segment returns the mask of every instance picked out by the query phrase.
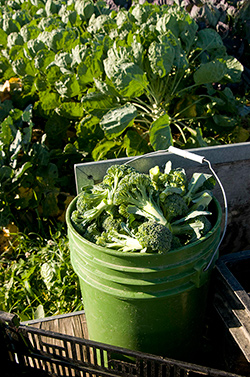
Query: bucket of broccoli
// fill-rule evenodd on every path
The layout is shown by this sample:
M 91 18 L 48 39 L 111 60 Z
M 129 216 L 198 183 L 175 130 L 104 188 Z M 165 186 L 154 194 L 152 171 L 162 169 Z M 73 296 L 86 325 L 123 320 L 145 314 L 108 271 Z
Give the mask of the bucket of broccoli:
M 216 181 L 211 174 L 195 173 L 189 180 L 183 169 L 173 169 L 169 161 L 162 172 L 158 165 L 149 170 L 148 174 L 142 173 L 127 165 L 113 165 L 108 168 L 102 182 L 83 187 L 81 192 L 69 205 L 66 216 L 72 265 L 79 278 L 90 339 L 100 342 L 130 349 L 184 360 L 188 357 L 190 350 L 195 352 L 200 342 L 211 270 L 215 260 L 207 267 L 219 243 L 222 213 L 220 205 L 212 193 Z

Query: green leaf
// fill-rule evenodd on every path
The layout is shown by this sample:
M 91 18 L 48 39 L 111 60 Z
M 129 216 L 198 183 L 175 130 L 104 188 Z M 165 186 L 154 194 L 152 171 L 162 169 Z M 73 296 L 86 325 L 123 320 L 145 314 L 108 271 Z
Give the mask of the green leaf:
M 193 76 L 196 85 L 200 85 L 204 84 L 215 83 L 220 82 L 224 76 L 227 70 L 225 63 L 220 61 L 221 60 L 216 60 L 203 64 L 201 64 L 199 68 L 195 71 Z
M 84 114 L 84 109 L 83 104 L 76 102 L 64 102 L 57 108 L 55 110 L 57 114 L 63 117 L 65 117 L 69 119 L 75 119 L 82 118 Z
M 214 122 L 220 127 L 232 128 L 236 126 L 238 122 L 237 119 L 224 115 L 219 114 L 215 114 L 212 118 L 213 118 Z
M 9 166 L 1 166 L 0 169 L 0 182 L 6 183 L 6 181 L 10 178 L 12 178 L 14 174 L 14 170 Z
M 19 76 L 21 76 L 21 77 L 26 75 L 35 76 L 36 72 L 33 61 L 29 61 L 26 59 L 21 58 L 21 59 L 14 60 L 12 64 L 13 71 Z
M 1 49 L 5 47 L 6 47 L 7 42 L 7 38 L 8 36 L 2 28 L 0 28 L 0 45 Z
M 16 170 L 12 181 L 13 183 L 23 176 L 23 175 L 27 170 L 33 166 L 33 164 L 29 161 L 25 162 L 18 170 Z
M 127 62 L 117 65 L 117 70 L 113 72 L 113 66 L 111 69 L 109 68 L 115 64 L 111 61 L 107 59 L 104 62 L 105 70 L 107 75 L 112 82 L 116 89 L 122 96 L 130 98 L 137 97 L 141 96 L 145 91 L 148 85 L 147 77 L 140 67 L 132 62 Z M 112 68 L 112 75 L 109 74 Z
M 44 91 L 39 93 L 40 97 L 40 102 L 39 102 L 42 108 L 46 113 L 50 111 L 50 110 L 54 110 L 56 107 L 57 109 L 60 104 L 60 99 L 58 93 L 53 93 L 48 91 Z
M 66 98 L 70 98 L 78 96 L 80 93 L 80 88 L 76 75 L 64 75 L 61 80 L 56 82 L 55 84 L 55 88 L 60 95 L 61 96 Z
M 40 319 L 45 317 L 45 315 L 44 306 L 41 304 L 39 304 L 35 311 L 34 315 L 34 319 Z
M 129 129 L 124 136 L 123 145 L 126 149 L 126 152 L 127 156 L 143 155 L 144 154 L 148 152 L 149 152 L 149 148 L 147 140 L 146 140 L 134 130 L 133 129 Z
M 168 114 L 164 114 L 151 124 L 150 133 L 150 142 L 154 150 L 164 150 L 168 148 L 169 146 L 173 145 L 173 141 L 172 134 L 170 126 L 170 118 Z
M 53 285 L 54 276 L 55 272 L 55 270 L 52 266 L 51 263 L 46 262 L 42 264 L 41 267 L 40 271 L 42 279 L 48 290 L 50 290 Z
M 24 41 L 22 37 L 19 33 L 15 32 L 14 32 L 10 34 L 9 33 L 7 40 L 7 46 L 10 50 L 13 46 L 18 45 L 23 45 L 24 43 Z
M 43 42 L 36 39 L 32 39 L 27 42 L 27 48 L 29 55 L 33 58 L 35 58 L 38 52 L 44 49 L 45 48 L 45 44 Z M 35 66 L 36 68 L 36 65 Z
M 231 56 L 228 56 L 225 60 L 227 68 L 226 77 L 229 81 L 234 82 L 240 82 L 242 74 L 242 73 L 244 70 L 244 66 L 235 58 Z
M 203 51 L 207 51 L 213 57 L 222 57 L 224 56 L 226 52 L 226 48 L 223 43 L 222 39 L 219 34 L 214 29 L 208 28 L 207 28 L 200 30 L 197 34 L 198 38 L 197 43 L 197 47 L 203 50 Z
M 100 122 L 100 125 L 104 131 L 108 134 L 114 134 L 118 135 L 122 133 L 126 128 L 132 126 L 135 118 L 137 115 L 137 111 L 136 107 L 132 104 L 128 103 L 123 106 L 118 108 L 116 108 L 112 109 L 106 113 L 103 117 Z
M 41 31 L 37 26 L 29 24 L 25 24 L 20 30 L 20 34 L 25 42 L 27 42 L 33 39 L 36 39 L 40 33 Z
M 0 122 L 2 122 L 8 115 L 11 109 L 13 109 L 13 104 L 11 100 L 5 100 L 4 102 L 0 102 Z
M 34 59 L 34 67 L 40 70 L 45 71 L 49 64 L 54 61 L 55 55 L 55 54 L 53 51 L 45 49 L 41 49 L 43 50 L 38 51 Z M 43 43 L 42 41 L 41 43 Z
M 163 77 L 170 73 L 170 72 L 172 68 L 175 56 L 175 52 L 174 48 L 166 35 L 160 37 L 160 41 L 158 42 L 152 42 L 148 50 L 148 56 L 153 73 L 157 75 L 162 78 Z
M 1 126 L 0 139 L 4 145 L 9 146 L 11 143 L 13 139 L 12 129 L 13 127 L 13 121 L 10 115 L 2 122 Z
M 106 112 L 114 107 L 114 98 L 110 96 L 98 92 L 88 93 L 85 97 L 82 97 L 82 103 L 85 110 L 91 114 L 92 114 L 101 118 Z
M 89 20 L 93 13 L 94 13 L 95 7 L 94 9 L 94 4 L 90 1 L 84 1 L 84 2 L 80 0 L 76 0 L 75 3 L 75 9 L 79 15 L 80 15 L 82 19 L 87 20 Z
M 97 161 L 105 159 L 108 154 L 110 153 L 111 149 L 117 146 L 117 143 L 120 144 L 120 143 L 114 140 L 103 140 L 96 145 L 92 152 L 92 156 L 95 162 L 96 161 Z

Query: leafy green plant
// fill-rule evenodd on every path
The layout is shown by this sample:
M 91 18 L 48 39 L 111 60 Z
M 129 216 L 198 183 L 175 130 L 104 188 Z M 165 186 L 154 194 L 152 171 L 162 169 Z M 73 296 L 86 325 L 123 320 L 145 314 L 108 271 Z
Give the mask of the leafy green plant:
M 84 161 L 143 154 L 152 150 L 165 149 L 172 143 L 184 148 L 248 140 L 249 133 L 242 120 L 245 109 L 228 85 L 240 81 L 243 66 L 234 58 L 227 54 L 221 38 L 217 32 L 211 29 L 199 30 L 194 20 L 182 8 L 147 4 L 133 6 L 128 10 L 111 11 L 104 1 L 26 1 L 16 0 L 1 2 L 0 13 L 0 80 L 3 84 L 13 78 L 20 79 L 21 85 L 0 98 L 0 184 L 0 226 L 14 219 L 23 230 L 32 225 L 41 227 L 48 219 L 60 217 L 66 206 L 68 195 L 75 195 L 73 164 Z
M 68 246 L 68 241 L 64 231 L 57 230 L 49 239 L 43 239 L 40 235 L 34 234 L 25 235 L 21 233 L 13 237 L 9 248 L 0 256 L 0 310 L 18 314 L 21 320 L 35 319 L 58 314 L 62 314 L 82 309 L 78 280 L 74 272 L 70 263 L 70 256 Z
M 32 116 L 32 106 L 30 105 L 23 111 L 16 108 L 9 109 L 9 104 L 7 103 L 9 113 L 2 122 L 0 136 L 0 200 L 1 204 L 0 215 L 0 223 L 2 227 L 12 221 L 22 230 L 29 229 L 37 229 L 42 233 L 45 222 L 41 220 L 56 218 L 62 215 L 65 209 L 69 195 L 66 190 L 68 189 L 73 194 L 71 183 L 73 172 L 73 162 L 79 157 L 75 148 L 70 144 L 66 146 L 63 151 L 49 150 L 46 144 L 46 135 L 42 135 L 38 138 L 35 137 L 35 128 Z M 68 163 L 72 170 L 63 177 L 64 169 L 66 170 Z M 3 101 L 4 106 L 3 111 L 6 109 L 6 101 Z
M 49 144 L 58 143 L 58 134 L 65 133 L 70 124 L 74 124 L 76 133 L 75 145 L 91 153 L 94 160 L 111 156 L 141 154 L 153 149 L 163 149 L 174 143 L 184 147 L 191 146 L 204 146 L 214 141 L 214 136 L 219 133 L 222 140 L 226 133 L 236 127 L 239 110 L 239 106 L 227 84 L 239 81 L 243 67 L 234 57 L 228 56 L 220 36 L 214 30 L 208 29 L 198 31 L 198 26 L 185 10 L 176 6 L 159 6 L 151 4 L 137 5 L 130 8 L 128 12 L 122 9 L 117 12 L 111 11 L 101 0 L 94 3 L 89 1 L 72 3 L 59 3 L 51 1 L 39 9 L 30 3 L 22 6 L 29 15 L 36 10 L 35 17 L 29 18 L 27 23 L 21 24 L 10 19 L 11 13 L 5 13 L 6 22 L 3 26 L 4 41 L 2 55 L 6 68 L 3 77 L 12 72 L 22 78 L 24 89 L 21 97 L 24 102 L 32 96 L 35 112 L 44 119 Z

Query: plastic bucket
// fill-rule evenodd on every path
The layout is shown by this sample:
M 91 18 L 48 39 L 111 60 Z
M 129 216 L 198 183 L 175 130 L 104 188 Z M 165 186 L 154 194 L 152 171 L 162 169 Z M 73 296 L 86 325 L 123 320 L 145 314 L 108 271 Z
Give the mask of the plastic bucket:
M 128 253 L 119 252 L 98 246 L 89 242 L 79 235 L 73 227 L 70 218 L 72 212 L 75 208 L 77 197 L 68 206 L 66 217 L 71 257 L 71 262 L 76 273 L 79 277 L 89 336 L 91 340 L 130 349 L 173 358 L 186 359 L 191 351 L 196 352 L 200 342 L 211 270 L 217 257 L 208 269 L 204 271 L 217 247 L 220 238 L 222 211 L 217 199 L 212 201 L 212 211 L 214 218 L 214 226 L 206 236 L 195 242 L 166 254 Z

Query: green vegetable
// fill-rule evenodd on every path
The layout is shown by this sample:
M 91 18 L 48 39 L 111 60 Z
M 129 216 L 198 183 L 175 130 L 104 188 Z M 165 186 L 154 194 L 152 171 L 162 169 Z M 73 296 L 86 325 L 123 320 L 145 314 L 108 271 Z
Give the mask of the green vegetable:
M 153 186 L 149 175 L 144 174 L 137 172 L 131 174 L 124 177 L 121 181 L 115 193 L 114 198 L 114 202 L 117 206 L 126 204 L 127 208 L 127 212 L 133 214 L 143 216 L 148 219 L 152 219 L 166 226 L 167 221 L 164 216 L 162 211 L 157 201 L 157 193 Z
M 189 182 L 183 169 L 173 169 L 172 164 L 168 162 L 163 173 L 158 166 L 153 167 L 148 174 L 142 173 L 126 165 L 113 165 L 109 167 L 102 181 L 98 184 L 86 187 L 78 197 L 75 210 L 72 214 L 72 222 L 78 232 L 89 241 L 101 246 L 119 251 L 128 252 L 166 253 L 203 237 L 211 229 L 212 225 L 207 216 L 212 214 L 209 210 L 209 205 L 212 199 L 212 190 L 216 182 L 210 174 L 194 173 Z
M 172 234 L 170 230 L 165 226 L 161 224 L 151 220 L 142 224 L 138 227 L 138 231 L 136 235 L 141 245 L 146 248 L 147 252 L 152 252 L 165 253 L 169 251 L 171 247 L 172 241 Z
M 81 193 L 78 198 L 77 205 L 77 209 L 72 213 L 73 221 L 77 224 L 77 228 L 83 228 L 93 220 L 95 220 L 105 211 L 107 212 L 112 211 L 114 196 L 116 194 L 119 182 L 122 178 L 134 171 L 134 169 L 126 165 L 112 165 L 107 171 L 107 173 L 103 179 L 103 182 L 99 185 L 88 186 L 83 188 Z
M 178 225 L 173 224 L 171 229 L 173 234 L 172 235 L 185 237 L 191 241 L 198 239 L 202 236 L 206 235 L 210 230 L 212 226 L 210 222 L 206 216 L 202 215 L 200 215 L 193 219 L 187 221 L 182 224 Z
M 171 247 L 172 235 L 171 231 L 165 226 L 152 220 L 149 220 L 139 226 L 136 233 L 129 230 L 125 225 L 126 224 L 121 225 L 120 231 L 110 228 L 108 232 L 103 232 L 101 236 L 97 238 L 96 243 L 99 245 L 110 248 L 116 248 L 120 251 L 126 252 L 133 251 L 160 253 L 165 253 L 169 251 Z M 128 234 L 122 233 L 122 231 L 128 232 Z

